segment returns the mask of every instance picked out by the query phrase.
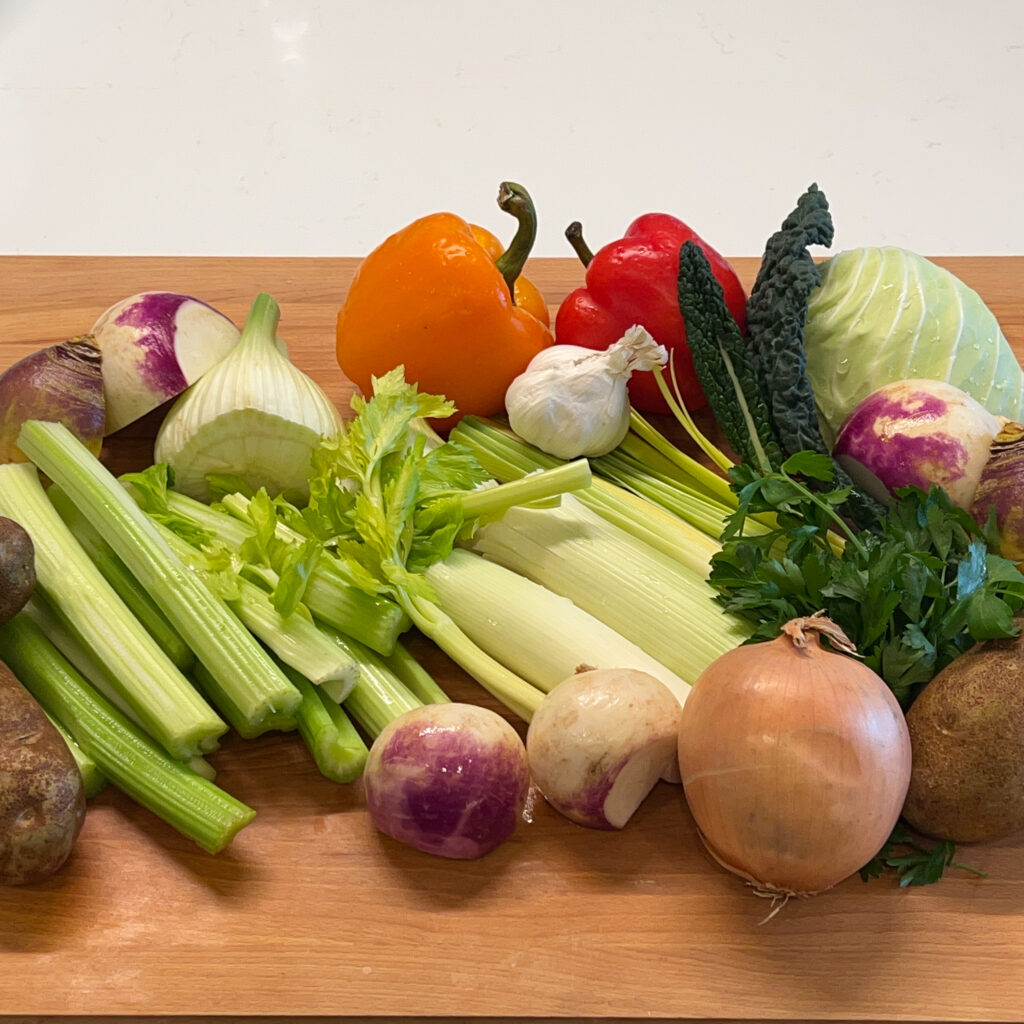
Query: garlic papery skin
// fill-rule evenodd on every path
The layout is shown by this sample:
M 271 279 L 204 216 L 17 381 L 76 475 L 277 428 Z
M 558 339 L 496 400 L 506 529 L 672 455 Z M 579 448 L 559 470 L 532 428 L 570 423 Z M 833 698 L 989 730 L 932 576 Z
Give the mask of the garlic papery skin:
M 273 497 L 283 494 L 296 499 L 307 499 L 312 456 L 323 438 L 336 436 L 343 428 L 340 413 L 318 384 L 291 363 L 275 334 L 281 313 L 273 297 L 262 293 L 254 302 L 239 341 L 229 354 L 184 392 L 170 409 L 157 434 L 154 450 L 155 462 L 166 462 L 174 472 L 174 489 L 206 502 L 211 498 L 207 474 L 220 474 L 238 477 L 254 491 L 262 487 Z
M 617 341 L 604 350 L 594 350 L 580 346 L 556 344 L 540 351 L 507 389 L 505 403 L 510 426 L 522 439 L 551 455 L 565 459 L 605 455 L 621 443 L 629 429 L 630 409 L 627 384 L 633 372 L 651 370 L 667 362 L 667 350 L 656 342 L 645 328 L 635 324 Z

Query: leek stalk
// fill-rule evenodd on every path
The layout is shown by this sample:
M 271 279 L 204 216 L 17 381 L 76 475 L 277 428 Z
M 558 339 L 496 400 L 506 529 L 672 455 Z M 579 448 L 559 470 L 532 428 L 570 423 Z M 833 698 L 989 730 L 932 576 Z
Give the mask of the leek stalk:
M 631 668 L 646 672 L 662 681 L 681 703 L 686 699 L 690 685 L 657 660 L 576 604 L 515 572 L 464 549 L 457 549 L 444 561 L 433 564 L 425 573 L 438 598 L 438 603 L 476 644 L 545 694 L 585 666 L 595 668 Z
M 701 574 L 647 546 L 601 518 L 567 494 L 558 510 L 512 509 L 499 521 L 482 525 L 467 546 L 567 598 L 621 634 L 692 685 L 703 669 L 719 656 L 741 644 L 749 635 L 749 625 L 720 608 L 713 590 Z

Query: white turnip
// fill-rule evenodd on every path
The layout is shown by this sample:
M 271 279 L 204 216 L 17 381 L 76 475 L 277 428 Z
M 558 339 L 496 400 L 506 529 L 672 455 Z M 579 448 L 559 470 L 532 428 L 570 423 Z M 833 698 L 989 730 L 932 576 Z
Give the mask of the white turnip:
M 681 710 L 680 702 L 662 682 L 647 673 L 631 669 L 594 669 L 580 672 L 562 681 L 547 695 L 530 722 L 526 743 L 531 773 L 536 787 L 551 806 L 577 824 L 600 829 L 622 829 L 661 777 L 676 777 L 677 739 Z

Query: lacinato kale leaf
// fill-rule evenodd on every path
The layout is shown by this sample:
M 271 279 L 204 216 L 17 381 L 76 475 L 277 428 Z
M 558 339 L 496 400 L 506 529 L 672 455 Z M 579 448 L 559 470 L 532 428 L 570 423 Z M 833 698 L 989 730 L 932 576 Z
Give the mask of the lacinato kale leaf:
M 808 249 L 810 245 L 830 246 L 835 234 L 826 196 L 813 183 L 800 198 L 796 207 L 766 243 L 758 274 L 747 303 L 747 338 L 763 392 L 786 455 L 806 450 L 827 452 L 820 430 L 813 389 L 807 377 L 803 338 L 809 295 L 820 284 L 820 273 Z
M 693 357 L 697 378 L 720 427 L 730 445 L 742 461 L 764 469 L 781 464 L 783 455 L 772 421 L 769 407 L 762 393 L 745 339 L 725 302 L 722 290 L 702 249 L 690 240 L 681 246 L 678 291 L 680 308 L 686 328 L 687 344 Z

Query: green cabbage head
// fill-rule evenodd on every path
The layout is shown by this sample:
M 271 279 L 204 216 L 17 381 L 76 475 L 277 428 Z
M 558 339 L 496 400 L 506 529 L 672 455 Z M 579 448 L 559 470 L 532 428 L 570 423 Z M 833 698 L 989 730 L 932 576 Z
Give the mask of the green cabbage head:
M 895 247 L 867 247 L 840 252 L 820 265 L 821 283 L 810 296 L 804 337 L 807 373 L 814 390 L 824 436 L 830 445 L 847 416 L 862 399 L 885 384 L 905 379 L 918 378 L 947 381 L 969 394 L 993 414 L 1015 420 L 1024 419 L 1024 374 L 995 317 L 977 293 L 944 268 L 911 251 Z

